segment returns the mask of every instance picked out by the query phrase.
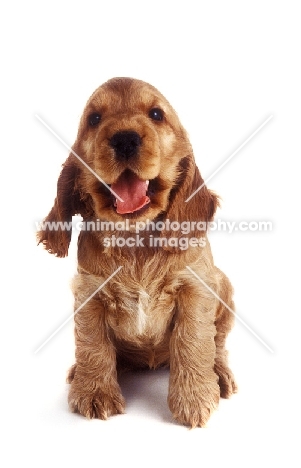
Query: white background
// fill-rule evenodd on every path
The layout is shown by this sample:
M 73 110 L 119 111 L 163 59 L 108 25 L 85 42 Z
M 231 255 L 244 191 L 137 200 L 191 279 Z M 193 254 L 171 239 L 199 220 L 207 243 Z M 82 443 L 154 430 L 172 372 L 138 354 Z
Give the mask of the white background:
M 178 466 L 182 465 L 239 467 L 300 466 L 300 451 L 297 446 L 300 433 L 300 352 L 299 348 L 300 306 L 300 224 L 298 206 L 300 195 L 300 83 L 300 3 L 296 1 L 144 1 L 100 1 L 70 2 L 10 2 L 1 12 L 1 206 L 1 272 L 4 279 L 1 306 L 1 417 L 4 466 L 50 467 L 55 466 Z M 231 365 L 239 386 L 239 393 L 229 400 L 223 400 L 205 429 L 189 430 L 173 422 L 167 406 L 168 371 L 161 371 L 127 376 L 121 384 L 127 401 L 127 414 L 106 421 L 89 421 L 68 411 L 66 373 L 74 358 L 72 319 L 36 356 L 33 351 L 72 314 L 73 303 L 69 283 L 75 270 L 76 242 L 74 238 L 68 259 L 56 259 L 35 245 L 34 223 L 44 217 L 52 206 L 58 173 L 69 152 L 33 117 L 38 113 L 71 145 L 75 140 L 79 119 L 86 101 L 95 88 L 112 76 L 131 76 L 150 82 L 166 96 L 178 113 L 190 136 L 202 175 L 205 179 L 272 114 L 274 118 L 209 182 L 209 186 L 222 196 L 223 202 L 217 216 L 229 220 L 271 220 L 274 231 L 266 233 L 211 233 L 210 238 L 216 264 L 225 271 L 234 285 L 237 313 L 275 352 L 271 353 L 238 321 L 228 341 Z

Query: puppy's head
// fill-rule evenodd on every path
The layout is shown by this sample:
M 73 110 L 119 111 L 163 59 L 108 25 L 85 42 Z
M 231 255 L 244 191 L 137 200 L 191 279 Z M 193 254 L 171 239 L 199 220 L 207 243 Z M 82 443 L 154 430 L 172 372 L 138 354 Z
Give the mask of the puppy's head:
M 217 198 L 204 186 L 190 202 L 185 203 L 185 199 L 204 182 L 195 165 L 190 142 L 174 110 L 165 98 L 152 86 L 144 82 L 128 78 L 114 78 L 105 83 L 94 92 L 87 104 L 81 119 L 76 142 L 71 153 L 64 166 L 58 182 L 58 193 L 53 207 L 46 220 L 65 221 L 71 220 L 72 215 L 79 213 L 85 218 L 89 217 L 116 222 L 131 217 L 138 221 L 155 220 L 159 215 L 177 221 L 182 220 L 207 221 L 212 218 L 217 204 Z M 70 232 L 50 233 L 42 230 L 38 235 L 39 239 L 50 252 L 62 256 L 66 256 L 71 236 Z
M 120 221 L 121 217 L 133 217 L 140 220 L 156 218 L 160 212 L 166 210 L 168 204 L 170 191 L 178 178 L 180 170 L 179 165 L 181 159 L 191 153 L 190 144 L 175 112 L 166 100 L 155 88 L 141 81 L 123 78 L 117 78 L 109 81 L 96 90 L 88 102 L 83 114 L 75 147 L 77 151 L 89 166 L 106 184 L 97 179 L 93 173 L 82 167 L 88 189 L 94 201 L 95 213 L 99 218 Z

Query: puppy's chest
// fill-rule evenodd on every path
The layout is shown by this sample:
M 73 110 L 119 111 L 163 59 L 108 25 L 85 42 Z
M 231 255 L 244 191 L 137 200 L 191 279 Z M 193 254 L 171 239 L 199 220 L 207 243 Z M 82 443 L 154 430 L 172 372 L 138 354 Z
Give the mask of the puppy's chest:
M 109 313 L 108 320 L 117 337 L 123 340 L 135 341 L 136 339 L 141 340 L 145 339 L 157 342 L 162 341 L 173 316 L 176 302 L 175 297 L 167 288 L 163 288 L 159 291 L 152 288 L 147 288 L 137 285 L 137 287 L 129 291 L 124 288 L 122 293 L 115 296 L 115 301 L 111 305 Z

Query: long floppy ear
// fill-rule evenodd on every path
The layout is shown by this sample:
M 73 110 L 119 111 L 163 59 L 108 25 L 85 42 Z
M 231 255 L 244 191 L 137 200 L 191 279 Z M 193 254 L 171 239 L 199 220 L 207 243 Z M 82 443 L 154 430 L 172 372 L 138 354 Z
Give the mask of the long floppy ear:
M 78 214 L 84 215 L 85 205 L 81 197 L 78 185 L 78 180 L 80 171 L 70 155 L 64 164 L 57 183 L 57 195 L 55 199 L 54 204 L 48 215 L 41 224 L 41 229 L 37 234 L 38 244 L 42 243 L 48 252 L 59 257 L 64 257 L 68 255 L 68 250 L 71 239 L 72 228 L 71 224 L 73 215 Z
M 206 234 L 208 223 L 212 221 L 216 210 L 219 205 L 219 200 L 218 196 L 207 188 L 194 161 L 193 157 L 185 157 L 180 164 L 180 172 L 177 183 L 171 193 L 169 209 L 167 210 L 166 217 L 171 222 L 176 221 L 182 225 L 183 229 L 162 232 L 162 236 L 177 238 L 185 237 L 190 238 L 194 237 L 199 238 Z M 189 201 L 185 202 L 195 191 L 197 191 L 193 196 Z

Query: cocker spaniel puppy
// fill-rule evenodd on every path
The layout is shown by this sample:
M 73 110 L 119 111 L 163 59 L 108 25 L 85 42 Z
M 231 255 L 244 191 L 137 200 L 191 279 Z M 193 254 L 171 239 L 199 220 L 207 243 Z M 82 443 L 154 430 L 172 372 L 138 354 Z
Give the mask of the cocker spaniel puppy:
M 217 407 L 220 397 L 227 398 L 236 390 L 234 378 L 227 364 L 226 337 L 233 324 L 234 316 L 224 305 L 233 310 L 232 288 L 228 279 L 214 264 L 206 233 L 206 226 L 213 218 L 218 202 L 217 196 L 207 189 L 196 166 L 190 142 L 173 108 L 155 88 L 145 82 L 128 78 L 114 78 L 100 86 L 89 99 L 82 116 L 76 141 L 58 179 L 57 194 L 54 204 L 38 234 L 38 239 L 49 252 L 59 257 L 66 257 L 71 237 L 71 229 L 61 228 L 60 223 L 71 223 L 73 214 L 81 214 L 83 222 L 78 241 L 78 272 L 74 280 L 76 361 L 69 372 L 68 380 L 70 384 L 69 403 L 71 410 L 87 417 L 105 419 L 111 415 L 124 412 L 125 404 L 118 382 L 118 374 L 122 369 L 153 368 L 169 365 L 170 373 L 168 404 L 175 420 L 192 427 L 204 426 L 213 410 Z M 53 222 L 58 229 L 49 229 Z M 201 186 L 190 200 L 185 201 Z

